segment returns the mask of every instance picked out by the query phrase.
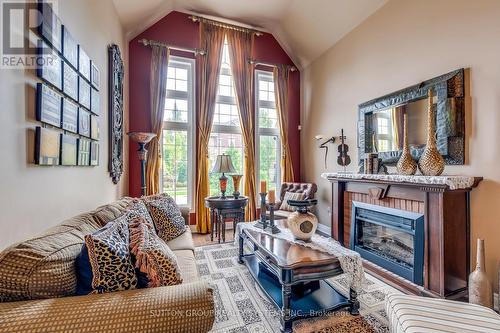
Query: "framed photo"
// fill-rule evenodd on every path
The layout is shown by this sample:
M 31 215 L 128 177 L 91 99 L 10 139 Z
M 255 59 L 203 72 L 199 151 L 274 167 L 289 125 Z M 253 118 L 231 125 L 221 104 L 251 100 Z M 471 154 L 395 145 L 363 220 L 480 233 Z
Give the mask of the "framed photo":
M 38 165 L 59 165 L 60 141 L 60 133 L 58 132 L 37 126 L 35 134 L 35 163 Z
M 98 90 L 100 89 L 100 72 L 97 66 L 94 61 L 91 61 L 91 85 Z
M 76 69 L 78 69 L 79 64 L 78 63 L 78 45 L 70 33 L 65 25 L 63 25 L 63 33 L 62 31 L 63 39 L 63 55 L 66 60 L 69 63 Z
M 38 42 L 38 56 L 41 58 L 36 61 L 42 63 L 37 66 L 37 76 L 46 82 L 52 85 L 58 89 L 62 91 L 62 61 L 59 55 L 53 50 L 44 42 L 40 39 Z
M 100 95 L 98 91 L 93 88 L 91 88 L 91 106 L 90 111 L 95 114 L 100 115 L 101 112 L 100 107 Z
M 90 165 L 93 166 L 98 166 L 99 164 L 99 143 L 95 141 L 92 141 L 91 143 L 90 156 Z
M 91 139 L 96 140 L 100 139 L 99 138 L 99 131 L 100 133 L 99 125 L 99 121 L 98 117 L 94 115 L 90 115 L 91 123 Z
M 75 133 L 79 132 L 78 131 L 78 105 L 73 102 L 69 99 L 63 97 L 62 110 L 62 129 Z
M 90 97 L 91 91 L 90 84 L 86 81 L 85 81 L 80 75 L 78 79 L 79 81 L 78 98 L 79 104 L 86 108 L 86 109 L 90 110 L 91 106 L 91 95 Z
M 78 68 L 81 75 L 88 81 L 90 81 L 90 59 L 86 53 L 80 45 L 79 46 L 79 66 Z
M 42 83 L 37 83 L 36 106 L 36 120 L 58 127 L 61 127 L 61 110 L 62 96 L 57 92 L 46 85 Z
M 61 165 L 66 166 L 77 166 L 78 145 L 78 141 L 76 137 L 68 135 L 61 134 Z
M 38 1 L 38 9 L 41 15 L 39 17 L 40 21 L 38 27 L 38 32 L 42 38 L 55 48 L 57 51 L 61 52 L 62 48 L 62 26 L 61 21 L 55 14 L 53 10 L 52 5 L 48 3 L 43 1 Z
M 90 113 L 87 111 L 81 108 L 79 108 L 78 134 L 79 134 L 86 137 L 90 137 Z
M 78 165 L 81 166 L 89 166 L 90 164 L 90 151 L 91 141 L 87 139 L 81 138 L 79 139 L 78 140 Z
M 78 102 L 78 75 L 76 71 L 69 65 L 65 62 L 63 62 L 63 92 L 74 100 Z

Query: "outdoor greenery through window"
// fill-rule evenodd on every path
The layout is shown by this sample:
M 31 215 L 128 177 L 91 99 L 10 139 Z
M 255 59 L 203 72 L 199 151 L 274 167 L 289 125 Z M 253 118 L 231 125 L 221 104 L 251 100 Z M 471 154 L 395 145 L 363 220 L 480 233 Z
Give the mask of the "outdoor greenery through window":
M 178 57 L 170 57 L 169 65 L 167 75 L 167 91 L 165 105 L 163 133 L 162 168 L 162 180 L 163 192 L 167 193 L 173 197 L 178 205 L 191 205 L 193 189 L 193 146 L 194 102 L 193 100 L 194 96 L 194 61 L 190 59 Z
M 275 98 L 274 82 L 272 73 L 263 71 L 256 71 L 256 89 L 257 95 L 256 99 L 257 117 L 257 153 L 258 159 L 257 174 L 257 184 L 261 180 L 266 180 L 268 189 L 273 189 L 278 191 L 280 186 L 280 162 L 281 150 L 280 137 Z

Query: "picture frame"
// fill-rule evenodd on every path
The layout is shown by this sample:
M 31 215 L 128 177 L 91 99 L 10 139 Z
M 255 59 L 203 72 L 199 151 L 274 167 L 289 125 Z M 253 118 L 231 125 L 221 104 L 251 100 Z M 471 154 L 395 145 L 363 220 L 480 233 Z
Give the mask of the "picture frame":
M 81 45 L 78 46 L 79 52 L 79 63 L 78 70 L 81 75 L 88 81 L 90 82 L 90 59 L 87 54 L 84 50 Z
M 78 134 L 79 134 L 86 137 L 90 137 L 91 133 L 90 117 L 90 113 L 84 109 L 83 108 L 79 108 L 78 119 Z
M 39 17 L 38 32 L 40 36 L 56 50 L 60 52 L 62 51 L 62 25 L 61 21 L 54 12 L 51 4 L 44 1 L 38 1 L 38 9 L 41 15 Z
M 79 138 L 78 141 L 78 159 L 77 164 L 80 166 L 89 166 L 90 164 L 90 153 L 91 141 L 87 139 L 83 138 Z
M 93 141 L 91 142 L 90 155 L 90 165 L 93 166 L 98 166 L 99 164 L 99 144 L 97 141 Z
M 78 81 L 79 79 L 78 90 L 78 100 L 79 104 L 86 108 L 88 110 L 90 110 L 91 106 L 91 98 L 90 93 L 91 95 L 91 89 L 90 85 L 83 77 L 79 76 Z
M 67 131 L 74 133 L 78 133 L 78 120 L 79 122 L 78 113 L 78 105 L 69 99 L 67 98 L 63 98 L 62 111 L 62 128 Z
M 78 60 L 78 44 L 73 37 L 66 26 L 67 25 L 63 25 L 62 30 L 63 28 L 62 37 L 63 42 L 62 53 L 64 58 L 74 69 L 78 70 L 79 65 Z
M 38 56 L 43 59 L 42 64 L 37 66 L 37 76 L 44 81 L 49 84 L 50 84 L 59 90 L 62 90 L 62 60 L 58 54 L 52 49 L 42 40 L 38 40 L 37 50 Z
M 45 166 L 52 166 L 59 165 L 60 151 L 60 132 L 37 126 L 35 129 L 35 164 Z
M 96 89 L 92 88 L 91 89 L 91 104 L 90 111 L 95 114 L 98 115 L 100 115 L 101 111 L 100 102 L 100 94 Z
M 78 101 L 78 74 L 68 63 L 64 62 L 63 63 L 63 89 L 62 89 L 65 94 L 71 98 L 76 101 Z
M 55 90 L 51 88 L 47 85 L 42 83 L 37 83 L 36 94 L 36 120 L 57 127 L 61 127 L 62 95 Z
M 60 165 L 67 166 L 77 166 L 78 150 L 78 138 L 70 135 L 61 134 L 61 146 Z
M 99 134 L 100 130 L 99 125 L 99 121 L 98 117 L 94 115 L 90 115 L 90 119 L 91 125 L 90 124 L 91 133 L 90 137 L 94 140 L 98 140 L 99 138 Z
M 92 86 L 97 90 L 101 89 L 100 88 L 100 71 L 99 69 L 93 60 L 91 62 L 91 79 L 90 81 Z

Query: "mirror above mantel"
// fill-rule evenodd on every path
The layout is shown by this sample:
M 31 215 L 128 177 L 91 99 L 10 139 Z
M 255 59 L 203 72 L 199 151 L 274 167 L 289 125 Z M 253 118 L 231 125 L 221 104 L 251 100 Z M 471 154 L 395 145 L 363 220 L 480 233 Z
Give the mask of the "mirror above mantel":
M 465 114 L 464 91 L 464 68 L 446 74 L 359 105 L 358 140 L 358 152 L 360 164 L 367 154 L 376 152 L 386 165 L 395 165 L 401 155 L 403 143 L 403 116 L 407 114 L 408 124 L 408 140 L 412 156 L 415 160 L 419 159 L 425 147 L 427 134 L 427 110 L 428 104 L 427 95 L 429 88 L 434 91 L 433 103 L 436 113 L 436 134 L 438 149 L 445 159 L 446 164 L 460 165 L 464 164 L 465 156 Z

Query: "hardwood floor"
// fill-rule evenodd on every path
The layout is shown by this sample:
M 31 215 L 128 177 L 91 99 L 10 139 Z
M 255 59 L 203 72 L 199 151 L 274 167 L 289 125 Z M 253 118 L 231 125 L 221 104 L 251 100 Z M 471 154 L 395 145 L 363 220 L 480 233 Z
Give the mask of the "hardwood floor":
M 192 233 L 193 237 L 194 243 L 196 247 L 201 246 L 215 244 L 219 244 L 218 239 L 217 239 L 214 234 L 214 239 L 212 242 L 210 239 L 210 234 L 199 234 L 195 232 Z M 225 235 L 225 242 L 228 243 L 232 243 L 234 239 L 233 236 L 233 230 L 231 229 L 227 229 Z M 221 242 L 222 244 L 222 240 L 221 238 Z

